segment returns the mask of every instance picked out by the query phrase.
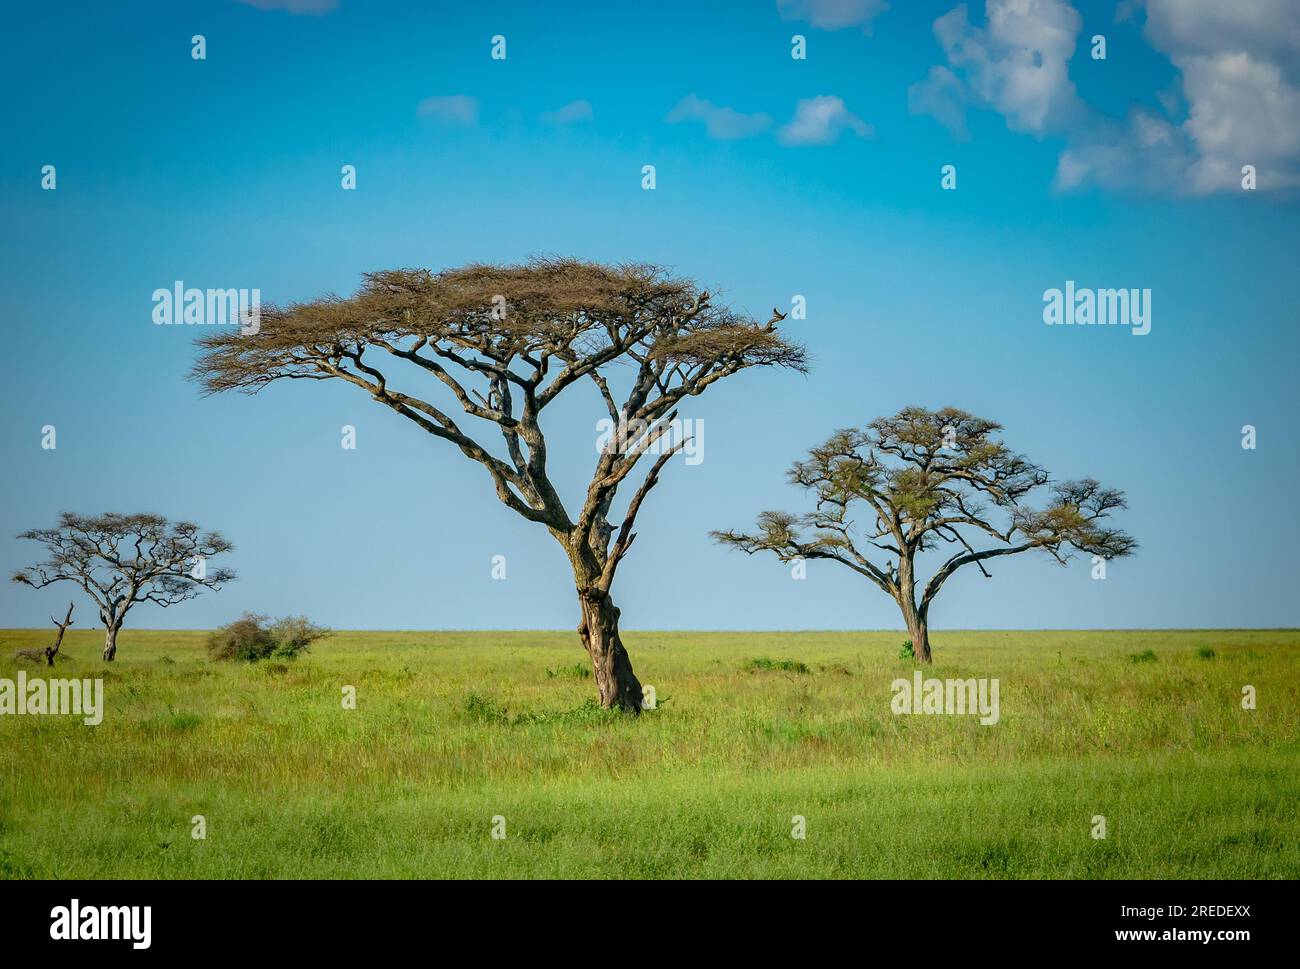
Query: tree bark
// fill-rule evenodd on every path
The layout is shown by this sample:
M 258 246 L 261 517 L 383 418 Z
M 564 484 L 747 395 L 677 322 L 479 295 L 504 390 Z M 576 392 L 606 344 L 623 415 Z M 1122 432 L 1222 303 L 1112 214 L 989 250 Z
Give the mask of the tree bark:
M 618 626 L 620 612 L 607 593 L 595 588 L 578 589 L 582 617 L 578 629 L 581 640 L 590 657 L 601 706 L 607 709 L 619 709 L 638 714 L 642 707 L 643 693 L 641 685 L 634 672 L 628 655 L 621 642 Z
M 927 623 L 928 601 L 921 610 L 916 607 L 916 597 L 914 560 L 911 553 L 900 557 L 898 570 L 899 576 L 896 598 L 904 617 L 913 648 L 914 657 L 919 663 L 930 664 L 932 660 Z
M 73 623 L 72 616 L 74 608 L 74 603 L 70 603 L 65 619 L 61 624 L 55 621 L 59 631 L 53 646 L 46 649 L 45 654 L 47 665 L 51 667 L 55 666 L 55 657 L 61 648 L 61 644 L 67 629 Z
M 928 633 L 928 625 L 924 619 L 917 618 L 913 623 L 909 624 L 909 633 L 912 639 L 915 658 L 921 663 L 932 664 L 932 657 Z
M 106 628 L 106 635 L 105 644 L 102 655 L 103 660 L 107 662 L 114 660 L 116 652 L 116 638 L 121 625 L 109 624 Z
M 910 638 L 913 645 L 914 657 L 918 662 L 926 664 L 932 663 L 932 656 L 928 634 L 928 623 L 927 616 L 910 603 L 905 601 L 901 605 Z

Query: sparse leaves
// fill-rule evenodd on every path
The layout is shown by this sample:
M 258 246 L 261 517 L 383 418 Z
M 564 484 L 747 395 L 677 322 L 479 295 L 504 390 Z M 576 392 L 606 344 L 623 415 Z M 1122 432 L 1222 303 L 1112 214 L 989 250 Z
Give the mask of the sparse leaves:
M 713 383 L 751 367 L 776 366 L 804 371 L 806 352 L 778 332 L 779 314 L 764 324 L 724 306 L 694 283 L 646 264 L 605 265 L 564 258 L 540 258 L 512 267 L 478 264 L 441 271 L 402 269 L 367 274 L 359 291 L 347 299 L 332 295 L 283 307 L 263 307 L 258 333 L 219 332 L 200 338 L 201 354 L 191 374 L 210 394 L 234 389 L 254 393 L 278 379 L 336 379 L 350 384 L 486 468 L 499 499 L 522 517 L 546 526 L 570 558 L 583 615 L 580 636 L 591 657 L 602 703 L 639 712 L 642 694 L 617 634 L 618 613 L 609 595 L 617 566 L 636 538 L 634 521 L 668 461 L 686 442 L 656 449 L 684 399 L 702 394 Z M 551 479 L 540 413 L 566 389 L 582 383 L 595 390 L 612 424 L 646 428 L 634 447 L 601 451 L 580 505 L 566 506 Z M 659 452 L 624 506 L 618 527 L 609 521 L 619 489 L 651 450 Z M 411 376 L 423 376 L 428 389 L 417 396 L 397 387 L 418 386 Z
M 233 545 L 217 532 L 202 533 L 193 522 L 172 522 L 160 515 L 107 513 L 89 517 L 65 511 L 55 527 L 32 529 L 17 536 L 40 543 L 45 548 L 46 560 L 13 573 L 12 580 L 39 589 L 57 582 L 71 582 L 82 588 L 98 604 L 100 621 L 115 634 L 129 608 L 142 601 L 165 607 L 192 599 L 205 588 L 214 590 L 235 579 L 233 570 L 207 567 L 207 559 L 232 551 Z M 202 560 L 202 569 L 194 568 Z
M 841 429 L 790 468 L 790 481 L 814 494 L 815 510 L 802 516 L 768 510 L 759 516 L 755 533 L 713 532 L 716 541 L 745 552 L 770 551 L 784 562 L 797 557 L 831 559 L 857 571 L 900 603 L 923 659 L 929 659 L 924 627 L 930 603 L 948 578 L 963 566 L 974 564 L 987 576 L 984 563 L 991 558 L 1039 549 L 1063 564 L 1072 549 L 1111 558 L 1130 554 L 1138 545 L 1132 537 L 1103 523 L 1112 512 L 1126 508 L 1123 493 L 1090 479 L 1055 484 L 1048 505 L 1036 509 L 1027 502 L 1032 492 L 1049 484 L 1048 473 L 995 438 L 1002 426 L 950 406 L 935 411 L 909 406 L 895 415 L 874 420 L 863 429 Z M 916 572 L 917 554 L 953 545 L 950 555 L 922 587 Z

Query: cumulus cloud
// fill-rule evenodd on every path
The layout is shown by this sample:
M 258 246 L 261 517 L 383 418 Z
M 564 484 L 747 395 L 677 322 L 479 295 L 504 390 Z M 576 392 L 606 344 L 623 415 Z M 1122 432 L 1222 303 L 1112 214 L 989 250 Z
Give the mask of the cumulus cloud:
M 760 133 L 770 126 L 771 118 L 763 113 L 745 114 L 730 108 L 716 105 L 691 93 L 680 101 L 664 119 L 669 123 L 679 123 L 687 121 L 703 122 L 710 137 L 726 140 L 746 138 Z
M 861 137 L 871 137 L 874 133 L 872 127 L 847 109 L 842 99 L 835 96 L 824 95 L 808 99 L 802 99 L 797 103 L 794 117 L 777 133 L 781 143 L 791 146 L 828 144 L 837 141 L 842 133 L 847 130 Z
M 429 118 L 447 124 L 470 126 L 477 125 L 479 114 L 479 102 L 474 98 L 464 95 L 428 97 L 419 103 L 417 110 L 420 117 Z
M 886 0 L 777 0 L 778 10 L 783 19 L 806 21 L 819 29 L 834 30 L 854 26 L 861 26 L 866 30 L 871 20 L 889 8 Z
M 1261 190 L 1300 184 L 1300 4 L 1285 0 L 1224 3 L 1219 0 L 1146 0 L 1144 35 L 1154 49 L 1166 55 L 1179 73 L 1175 89 L 1151 92 L 1157 107 L 1136 107 L 1122 120 L 1108 118 L 1082 104 L 1067 69 L 1076 48 L 1082 18 L 1066 0 L 985 0 L 985 26 L 971 25 L 964 3 L 935 20 L 934 31 L 947 60 L 908 90 L 909 106 L 914 113 L 934 116 L 959 139 L 967 137 L 966 110 L 971 105 L 1001 112 L 1010 129 L 1039 136 L 1055 135 L 1067 141 L 1056 166 L 1056 185 L 1064 190 L 1088 186 L 1197 195 L 1240 188 L 1243 165 L 1255 165 Z M 1133 20 L 1143 7 L 1127 2 L 1116 13 L 1120 21 Z
M 541 115 L 542 123 L 557 125 L 565 125 L 592 119 L 594 115 L 592 105 L 585 98 L 567 103 L 555 111 L 546 112 Z
M 260 10 L 280 10 L 293 14 L 322 15 L 337 9 L 339 5 L 338 0 L 238 0 L 236 1 Z
M 935 20 L 934 31 L 949 64 L 932 68 L 927 78 L 909 88 L 909 104 L 914 112 L 932 115 L 960 138 L 966 134 L 965 106 L 969 103 L 990 107 L 1001 113 L 1012 130 L 1042 135 L 1068 124 L 1080 111 L 1080 101 L 1068 74 L 1068 63 L 1074 52 L 1082 21 L 1077 11 L 1064 0 L 986 0 L 985 27 L 970 24 L 965 3 Z
M 1260 190 L 1300 185 L 1300 6 L 1285 0 L 1224 4 L 1203 0 L 1148 0 L 1145 37 L 1180 70 L 1181 92 L 1187 107 L 1185 118 L 1177 122 L 1138 110 L 1111 141 L 1093 136 L 1061 153 L 1056 182 L 1064 189 L 1092 183 L 1113 188 L 1147 188 L 1199 195 L 1240 189 L 1243 165 L 1255 165 Z

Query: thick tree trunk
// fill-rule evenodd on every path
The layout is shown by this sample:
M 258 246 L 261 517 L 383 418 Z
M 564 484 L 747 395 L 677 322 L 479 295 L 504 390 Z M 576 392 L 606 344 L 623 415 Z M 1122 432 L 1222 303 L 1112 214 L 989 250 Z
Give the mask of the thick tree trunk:
M 914 658 L 919 662 L 927 664 L 933 663 L 928 633 L 928 625 L 927 616 L 919 611 L 909 603 L 905 602 L 901 604 L 910 639 L 913 645 Z
M 927 664 L 932 662 L 927 623 L 928 601 L 921 610 L 916 607 L 916 597 L 914 561 L 912 555 L 908 554 L 900 557 L 898 571 L 898 588 L 896 594 L 896 600 L 903 614 L 913 648 L 914 657 L 916 661 Z
M 630 659 L 621 642 L 618 629 L 619 611 L 607 594 L 596 588 L 578 589 L 582 617 L 578 629 L 583 645 L 589 654 L 602 707 L 640 713 L 643 696 L 641 684 L 633 671 Z
M 106 627 L 106 637 L 102 657 L 104 661 L 113 661 L 116 653 L 116 639 L 120 626 L 111 624 Z
M 917 661 L 927 664 L 933 663 L 928 633 L 928 625 L 924 620 L 918 618 L 913 624 L 909 624 L 909 632 L 913 645 L 914 654 Z

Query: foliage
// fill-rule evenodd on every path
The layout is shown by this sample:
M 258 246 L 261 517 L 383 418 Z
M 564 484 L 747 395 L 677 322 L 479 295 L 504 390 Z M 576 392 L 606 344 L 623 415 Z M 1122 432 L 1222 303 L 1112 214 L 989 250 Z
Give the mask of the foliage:
M 238 619 L 211 632 L 207 644 L 208 655 L 212 660 L 255 662 L 273 657 L 290 659 L 309 648 L 310 644 L 330 634 L 330 629 L 312 623 L 304 617 L 287 617 L 271 622 L 266 615 L 246 613 Z
M 697 284 L 652 264 L 609 265 L 568 258 L 535 258 L 521 265 L 474 264 L 445 270 L 399 269 L 368 273 L 352 297 L 326 296 L 284 306 L 263 306 L 256 332 L 205 333 L 191 376 L 207 392 L 256 392 L 278 380 L 328 380 L 350 385 L 484 468 L 499 500 L 523 518 L 546 527 L 567 555 L 583 610 L 580 634 L 592 658 L 608 675 L 596 676 L 602 704 L 639 714 L 644 696 L 618 633 L 618 611 L 609 595 L 617 567 L 637 537 L 636 518 L 670 459 L 692 443 L 675 409 L 723 379 L 753 367 L 807 368 L 806 351 L 783 334 L 778 310 L 765 324 L 727 306 Z M 582 388 L 611 427 L 587 485 L 576 500 L 563 498 L 548 462 L 542 412 L 570 388 Z
M 1126 507 L 1123 493 L 1089 478 L 1053 483 L 1047 472 L 997 439 L 1001 425 L 952 407 L 933 410 L 912 406 L 863 427 L 839 430 L 790 468 L 789 480 L 813 495 L 814 510 L 801 515 L 780 511 L 761 512 L 753 532 L 712 531 L 716 542 L 747 553 L 772 552 L 783 562 L 820 558 L 842 564 L 890 596 L 900 606 L 918 659 L 929 663 L 928 614 L 932 602 L 951 575 L 971 564 L 989 578 L 987 563 L 1002 556 L 1038 551 L 1064 565 L 1074 550 L 1108 559 L 1130 554 L 1138 546 L 1131 536 L 1107 524 L 1111 514 Z M 922 554 L 943 551 L 947 556 L 925 581 L 917 574 Z M 1037 507 L 1030 499 L 1040 489 L 1048 490 L 1047 502 Z
M 60 582 L 71 582 L 89 594 L 108 633 L 103 658 L 111 661 L 116 653 L 115 639 L 129 609 L 143 601 L 166 608 L 192 599 L 204 589 L 218 590 L 237 576 L 228 568 L 207 565 L 210 558 L 233 551 L 233 545 L 217 532 L 201 533 L 197 525 L 184 521 L 173 522 L 160 515 L 107 513 L 89 516 L 63 512 L 55 527 L 30 529 L 17 537 L 37 542 L 45 548 L 45 560 L 14 572 L 12 581 L 39 589 Z
M 313 623 L 303 616 L 294 616 L 278 619 L 270 628 L 270 635 L 276 646 L 274 655 L 282 657 L 292 658 L 302 651 L 308 649 L 312 643 L 330 635 L 331 629 Z

